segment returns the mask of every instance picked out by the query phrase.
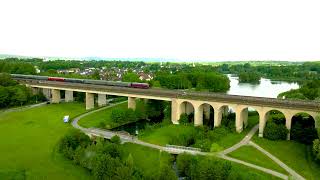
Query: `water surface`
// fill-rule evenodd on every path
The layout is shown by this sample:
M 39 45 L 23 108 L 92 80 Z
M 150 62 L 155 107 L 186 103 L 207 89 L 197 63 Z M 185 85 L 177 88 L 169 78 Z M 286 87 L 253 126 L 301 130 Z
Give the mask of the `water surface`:
M 260 83 L 261 84 L 240 83 L 239 82 L 238 77 L 237 77 L 230 74 L 227 75 L 230 81 L 230 88 L 227 94 L 235 95 L 254 96 L 259 97 L 263 97 L 276 98 L 278 94 L 293 89 L 298 89 L 299 85 L 296 83 L 291 83 L 283 81 L 273 81 L 269 79 L 263 78 L 261 78 Z

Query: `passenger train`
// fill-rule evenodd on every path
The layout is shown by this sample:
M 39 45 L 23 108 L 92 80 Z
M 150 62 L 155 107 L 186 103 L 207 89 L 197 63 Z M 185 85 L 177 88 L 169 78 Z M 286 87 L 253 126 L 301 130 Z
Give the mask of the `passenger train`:
M 149 88 L 149 84 L 145 83 L 129 82 L 111 81 L 98 80 L 80 79 L 71 78 L 55 77 L 42 76 L 30 75 L 15 74 L 11 74 L 12 78 L 28 79 L 32 80 L 53 81 L 62 82 L 77 83 L 88 84 L 101 85 L 112 86 L 127 87 L 134 88 L 147 89 Z

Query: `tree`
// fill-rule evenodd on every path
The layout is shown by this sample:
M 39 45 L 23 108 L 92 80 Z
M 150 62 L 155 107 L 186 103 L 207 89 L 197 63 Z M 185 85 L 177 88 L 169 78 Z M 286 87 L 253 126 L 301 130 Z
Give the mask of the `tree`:
M 94 71 L 94 72 L 91 76 L 91 78 L 96 80 L 100 80 L 100 74 L 98 70 Z
M 137 74 L 133 73 L 127 73 L 123 75 L 122 80 L 124 82 L 140 82 L 139 76 Z
M 285 140 L 287 137 L 288 129 L 284 126 L 286 125 L 281 124 L 277 124 L 273 122 L 267 122 L 265 129 L 264 128 L 263 136 L 268 139 L 273 140 Z
M 229 175 L 232 167 L 230 162 L 225 161 L 217 160 L 211 157 L 208 157 L 201 159 L 199 162 L 192 165 L 191 179 L 211 180 L 214 179 L 227 179 L 227 178 Z
M 191 164 L 193 163 L 194 159 L 192 155 L 186 153 L 182 153 L 177 156 L 177 167 L 179 175 L 179 176 L 184 177 L 189 177 L 192 175 L 190 174 L 191 168 Z
M 164 108 L 165 110 L 164 102 L 159 100 L 148 100 L 146 107 L 147 117 L 153 121 L 154 121 L 158 122 L 162 120 L 164 116 Z
M 5 73 L 1 73 L 0 76 L 0 86 L 4 86 L 4 87 L 17 85 L 17 82 L 13 80 L 12 79 L 10 75 L 10 74 Z
M 179 124 L 181 124 L 185 125 L 189 123 L 189 119 L 187 114 L 185 113 L 180 115 Z
M 96 155 L 94 160 L 93 167 L 92 171 L 95 179 L 99 180 L 112 179 L 112 177 L 115 177 L 117 173 L 117 169 L 122 166 L 122 165 L 119 159 L 117 158 L 112 158 L 110 155 L 102 153 L 103 154 L 98 154 Z
M 160 168 L 160 170 L 159 177 L 156 179 L 161 180 L 177 180 L 178 178 L 172 168 L 169 168 L 171 167 L 165 164 L 162 164 Z
M 77 129 L 73 129 L 69 131 L 68 131 L 65 136 L 62 137 L 58 143 L 58 151 L 62 153 L 65 157 L 69 159 L 73 159 L 74 153 L 74 152 L 79 146 L 85 148 L 83 147 L 87 147 L 91 142 L 90 137 L 85 134 L 79 130 Z
M 6 107 L 8 104 L 10 100 L 10 95 L 8 90 L 7 89 L 7 88 L 0 86 L 0 108 L 2 107 Z
M 117 135 L 116 135 L 112 136 L 112 138 L 110 140 L 110 142 L 117 144 L 120 144 L 121 142 L 121 140 L 119 136 Z
M 297 141 L 301 143 L 308 144 L 312 144 L 313 140 L 318 138 L 318 134 L 316 129 L 315 126 L 315 122 L 311 116 L 304 114 L 300 114 L 292 117 L 292 126 L 290 134 L 290 139 L 293 140 Z
M 244 71 L 240 73 L 239 76 L 239 82 L 242 83 L 260 83 L 261 75 L 258 73 L 254 71 Z
M 313 155 L 317 161 L 318 162 L 320 163 L 320 143 L 319 139 L 315 139 L 313 142 L 313 148 L 312 149 Z

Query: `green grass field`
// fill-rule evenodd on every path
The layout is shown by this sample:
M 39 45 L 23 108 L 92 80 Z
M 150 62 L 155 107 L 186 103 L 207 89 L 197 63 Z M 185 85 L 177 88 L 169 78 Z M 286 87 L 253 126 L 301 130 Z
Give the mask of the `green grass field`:
M 188 131 L 190 131 L 195 127 L 189 126 L 183 126 L 171 124 L 170 125 L 162 126 L 164 127 L 154 129 L 152 132 L 150 132 L 142 133 L 139 137 L 140 140 L 148 142 L 154 144 L 156 144 L 164 146 L 169 143 L 172 137 L 176 136 L 181 133 L 184 133 Z
M 253 140 L 253 141 L 275 156 L 291 168 L 307 179 L 314 180 L 319 179 L 320 175 L 320 165 L 316 164 L 312 159 L 311 154 L 311 147 L 294 141 L 274 141 L 268 140 L 264 138 L 260 138 L 254 135 Z
M 70 124 L 65 124 L 62 119 L 64 115 L 70 115 L 71 118 L 85 112 L 85 108 L 84 104 L 76 103 L 64 103 L 62 104 L 56 104 L 48 105 L 18 112 L 13 112 L 2 114 L 0 114 L 0 135 L 1 139 L 0 148 L 0 179 L 24 179 L 25 176 L 28 179 L 91 179 L 89 172 L 82 168 L 74 165 L 70 161 L 66 160 L 54 150 L 57 142 L 71 126 Z
M 252 146 L 247 145 L 241 147 L 235 151 L 232 152 L 228 154 L 228 156 L 254 164 L 260 166 L 270 169 L 271 169 L 284 174 L 289 174 L 271 159 Z
M 252 180 L 279 180 L 280 178 L 274 176 L 263 172 L 246 166 L 239 164 L 231 162 L 232 166 L 231 174 L 232 173 L 236 173 L 241 174 L 239 175 L 245 178 L 239 178 L 237 179 Z
M 108 130 L 109 129 L 119 126 L 119 124 L 117 124 L 111 121 L 110 116 L 113 109 L 120 108 L 127 108 L 128 106 L 127 102 L 123 102 L 122 104 L 117 105 L 110 108 L 105 109 L 91 114 L 79 120 L 78 124 L 83 127 L 87 128 L 92 127 L 100 127 L 100 125 L 103 121 L 104 122 Z
M 171 163 L 172 157 L 171 155 L 166 152 L 162 152 L 156 149 L 154 149 L 147 147 L 135 144 L 129 143 L 125 143 L 124 145 L 123 143 L 124 150 L 127 155 L 131 154 L 134 160 L 134 165 L 144 172 L 149 175 L 155 174 L 159 172 L 160 164 L 163 163 L 167 164 Z

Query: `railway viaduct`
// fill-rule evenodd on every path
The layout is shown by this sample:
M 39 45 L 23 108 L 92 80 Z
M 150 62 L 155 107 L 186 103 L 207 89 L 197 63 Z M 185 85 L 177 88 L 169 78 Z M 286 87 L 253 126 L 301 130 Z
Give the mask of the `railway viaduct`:
M 203 123 L 203 119 L 210 117 L 210 109 L 214 111 L 214 127 L 219 127 L 221 124 L 222 116 L 230 107 L 235 113 L 235 126 L 237 132 L 241 132 L 246 126 L 248 122 L 248 108 L 253 108 L 259 113 L 259 135 L 261 138 L 269 115 L 272 110 L 278 110 L 284 114 L 286 121 L 286 126 L 290 133 L 292 118 L 293 116 L 299 113 L 306 113 L 316 119 L 316 115 L 320 112 L 320 103 L 305 101 L 282 100 L 271 98 L 265 98 L 245 96 L 238 96 L 214 93 L 194 92 L 187 92 L 175 90 L 151 89 L 141 89 L 122 87 L 95 85 L 62 82 L 42 81 L 33 81 L 20 79 L 16 79 L 36 90 L 41 90 L 50 98 L 51 93 L 51 103 L 59 103 L 61 98 L 60 93 L 61 90 L 65 91 L 65 102 L 73 101 L 73 92 L 82 92 L 86 93 L 86 109 L 90 109 L 94 108 L 94 94 L 98 94 L 98 105 L 102 106 L 106 105 L 106 95 L 112 95 L 128 97 L 128 108 L 135 109 L 135 98 L 162 100 L 171 102 L 171 119 L 174 124 L 178 124 L 181 113 L 194 113 L 194 126 L 201 126 Z M 288 140 L 290 136 L 288 133 Z

